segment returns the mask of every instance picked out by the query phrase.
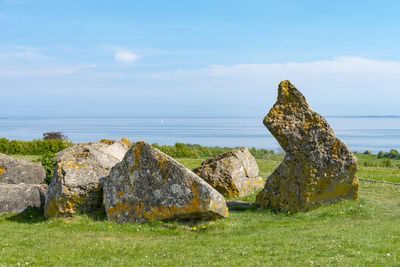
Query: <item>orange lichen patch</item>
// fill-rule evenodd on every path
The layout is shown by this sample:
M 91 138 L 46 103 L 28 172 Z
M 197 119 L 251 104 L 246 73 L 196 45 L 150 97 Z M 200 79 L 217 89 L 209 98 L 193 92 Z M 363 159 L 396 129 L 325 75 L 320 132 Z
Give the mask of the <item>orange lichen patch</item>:
M 121 215 L 126 212 L 128 212 L 129 213 L 131 209 L 130 204 L 129 202 L 124 203 L 118 202 L 117 203 L 115 206 L 108 209 L 109 215 L 109 216 L 113 217 L 117 215 Z
M 124 194 L 124 192 L 122 191 L 117 194 L 117 198 L 121 198 Z
M 76 193 L 71 194 L 73 195 L 68 196 L 64 196 L 58 199 L 54 197 L 48 205 L 45 211 L 45 215 L 47 218 L 51 217 L 67 215 L 71 215 L 76 212 L 78 211 L 85 199 L 85 198 Z M 63 188 L 66 189 L 66 187 Z
M 131 168 L 131 172 L 132 171 L 136 170 L 139 166 L 141 155 L 144 144 L 142 143 L 138 143 L 134 146 L 135 162 L 135 166 Z
M 85 163 L 81 164 L 81 163 L 74 160 L 69 160 L 71 161 L 66 162 L 64 166 L 65 166 L 71 169 L 72 168 L 78 170 L 78 171 L 82 169 L 83 168 L 87 167 L 87 165 Z
M 209 210 L 207 209 L 216 210 L 217 208 L 215 203 L 210 208 L 210 199 L 205 200 L 201 199 L 198 191 L 199 185 L 197 184 L 190 187 L 190 188 L 193 193 L 193 197 L 191 201 L 187 205 L 183 206 L 173 206 L 169 207 L 165 206 L 151 206 L 145 207 L 144 200 L 140 203 L 135 205 L 130 205 L 130 202 L 123 203 L 117 202 L 116 206 L 108 209 L 109 216 L 114 217 L 124 214 L 126 212 L 130 212 L 130 216 L 131 220 L 136 221 L 143 219 L 150 221 L 161 220 L 169 218 L 175 215 L 181 215 L 202 212 Z M 226 209 L 226 214 L 228 212 Z
M 333 152 L 332 156 L 337 159 L 339 158 L 340 150 L 341 150 L 341 146 L 340 142 L 335 142 L 333 145 L 332 150 L 332 154 Z
M 131 147 L 133 144 L 130 140 L 124 137 L 125 138 L 120 139 L 129 147 Z
M 107 144 L 107 145 L 111 145 L 115 143 L 115 141 L 106 139 L 102 139 L 101 141 L 100 139 L 100 143 Z
M 46 210 L 44 211 L 45 217 L 49 218 L 50 217 L 54 217 L 58 214 L 62 212 L 55 198 L 55 196 L 51 201 L 49 205 L 48 205 Z
M 352 188 L 352 186 L 348 184 L 342 183 L 337 183 L 339 182 L 335 183 L 323 193 L 316 195 L 310 197 L 310 201 L 314 202 L 316 201 L 317 202 L 329 200 L 346 196 Z
M 6 171 L 4 168 L 0 167 L 0 178 Z

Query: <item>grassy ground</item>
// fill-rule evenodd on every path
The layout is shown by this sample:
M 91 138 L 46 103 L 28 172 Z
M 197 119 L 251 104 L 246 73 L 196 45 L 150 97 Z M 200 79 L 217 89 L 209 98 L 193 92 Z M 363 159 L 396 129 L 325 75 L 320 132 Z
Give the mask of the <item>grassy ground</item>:
M 144 266 L 286 266 L 290 265 L 301 266 L 321 265 L 364 266 L 400 265 L 400 186 L 360 182 L 360 201 L 345 201 L 319 208 L 307 213 L 285 214 L 276 214 L 268 210 L 258 210 L 254 207 L 247 209 L 231 211 L 229 218 L 212 222 L 160 222 L 138 225 L 119 225 L 107 221 L 103 212 L 91 216 L 79 215 L 69 218 L 57 218 L 45 221 L 39 211 L 33 211 L 20 215 L 0 215 L 0 266 L 31 265 L 59 265 Z M 391 179 L 399 181 L 400 168 L 360 167 L 359 176 L 364 178 Z M 273 160 L 257 160 L 264 178 L 278 166 L 281 159 L 277 158 Z M 177 159 L 191 169 L 200 165 L 203 159 Z M 236 199 L 253 203 L 256 193 L 246 197 Z M 374 160 L 367 155 L 360 160 Z
M 391 265 L 400 264 L 400 186 L 361 182 L 360 201 L 346 201 L 319 208 L 308 213 L 286 214 L 276 214 L 269 211 L 252 208 L 238 212 L 231 212 L 229 218 L 212 222 L 161 222 L 139 225 L 120 225 L 106 221 L 102 213 L 98 217 L 76 216 L 69 218 L 58 218 L 45 221 L 39 213 L 29 213 L 22 215 L 0 215 L 0 266 L 31 265 L 82 265 L 177 266 L 286 266 L 337 265 L 344 266 Z

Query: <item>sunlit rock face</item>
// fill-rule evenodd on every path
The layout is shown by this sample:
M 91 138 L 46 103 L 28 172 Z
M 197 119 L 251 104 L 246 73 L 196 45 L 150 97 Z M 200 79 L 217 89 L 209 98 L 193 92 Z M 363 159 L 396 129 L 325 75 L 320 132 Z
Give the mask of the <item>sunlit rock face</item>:
M 252 193 L 256 190 L 262 188 L 264 184 L 262 178 L 258 176 L 259 172 L 258 166 L 256 161 L 247 148 L 241 148 L 239 149 L 235 149 L 204 161 L 201 166 L 193 170 L 199 176 L 219 192 L 225 196 L 233 197 L 234 196 L 244 196 Z
M 316 206 L 342 199 L 358 199 L 359 182 L 356 176 L 357 168 L 357 159 L 341 140 L 335 136 L 334 132 L 325 119 L 311 109 L 305 98 L 296 87 L 286 80 L 279 84 L 277 101 L 264 119 L 263 123 L 277 140 L 286 153 L 284 160 L 268 178 L 264 188 L 257 196 L 256 204 L 279 211 L 306 211 Z
M 145 142 L 141 141 L 135 144 L 126 154 L 123 160 L 112 168 L 109 175 L 104 182 L 104 198 L 106 211 L 108 219 L 120 223 L 138 223 L 150 221 L 170 219 L 215 219 L 229 216 L 224 197 L 194 173 L 170 157 Z
M 22 160 L 11 157 L 0 153 L 0 183 L 5 184 L 18 184 L 22 183 L 27 184 L 45 184 L 46 173 L 45 170 L 40 163 L 35 163 Z
M 100 179 L 108 176 L 110 170 L 116 163 L 120 162 L 132 144 L 129 140 L 124 138 L 118 141 L 105 140 L 95 143 L 78 144 L 64 150 L 57 154 L 57 163 L 52 181 L 47 190 L 44 213 L 46 218 L 57 216 L 70 216 L 75 213 L 88 213 L 102 207 L 103 195 L 100 182 Z

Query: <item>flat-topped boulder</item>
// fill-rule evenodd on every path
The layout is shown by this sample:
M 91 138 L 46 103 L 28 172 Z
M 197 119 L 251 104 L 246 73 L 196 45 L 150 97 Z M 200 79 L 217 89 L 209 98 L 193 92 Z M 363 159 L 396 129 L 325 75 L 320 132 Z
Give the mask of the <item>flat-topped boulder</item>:
M 316 206 L 342 199 L 357 199 L 359 194 L 359 183 L 356 176 L 357 168 L 357 159 L 341 140 L 337 137 L 332 129 L 323 117 L 311 109 L 305 98 L 296 87 L 288 81 L 284 81 L 279 84 L 277 101 L 264 119 L 264 124 L 277 140 L 286 153 L 284 160 L 268 178 L 264 188 L 257 196 L 256 204 L 280 211 L 306 211 Z
M 200 166 L 192 171 L 195 173 L 208 183 L 220 193 L 226 196 L 244 196 L 255 191 L 263 187 L 264 183 L 261 177 L 258 176 L 259 171 L 258 166 L 256 161 L 247 148 L 242 148 L 238 149 L 235 149 L 204 161 Z
M 14 158 L 0 153 L 0 183 L 7 184 L 18 184 L 22 183 L 29 184 L 45 184 L 45 180 L 46 176 L 45 170 L 40 163 L 34 163 Z
M 143 141 L 139 141 L 127 152 L 123 160 L 112 168 L 109 175 L 104 182 L 104 198 L 106 211 L 108 219 L 120 223 L 140 223 L 150 221 L 172 219 L 214 219 L 228 216 L 228 209 L 223 196 L 198 176 L 175 160 Z
M 22 184 L 0 184 L 0 213 L 6 212 L 7 213 L 20 213 L 26 211 L 30 208 L 39 208 L 43 207 L 44 203 L 44 190 L 47 185 L 40 185 L 26 184 L 20 183 Z
M 86 213 L 97 209 L 102 206 L 102 191 L 100 183 L 100 179 L 108 176 L 110 169 L 116 164 L 122 160 L 132 143 L 128 140 L 124 138 L 118 141 L 105 140 L 95 143 L 77 144 L 62 151 L 57 154 L 57 163 L 52 180 L 47 192 L 44 212 L 46 217 L 63 216 L 69 216 L 77 212 L 82 213 Z

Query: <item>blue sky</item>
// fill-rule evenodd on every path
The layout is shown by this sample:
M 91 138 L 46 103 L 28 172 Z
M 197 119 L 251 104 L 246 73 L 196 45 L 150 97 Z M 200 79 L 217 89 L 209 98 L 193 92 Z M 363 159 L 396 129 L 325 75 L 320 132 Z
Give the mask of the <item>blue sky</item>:
M 278 82 L 288 78 L 303 92 L 314 110 L 324 115 L 399 115 L 400 83 L 400 1 L 394 1 L 206 1 L 90 1 L 0 0 L 0 91 L 2 100 L 0 116 L 39 116 L 54 115 L 73 116 L 84 115 L 97 116 L 264 116 L 275 101 Z

